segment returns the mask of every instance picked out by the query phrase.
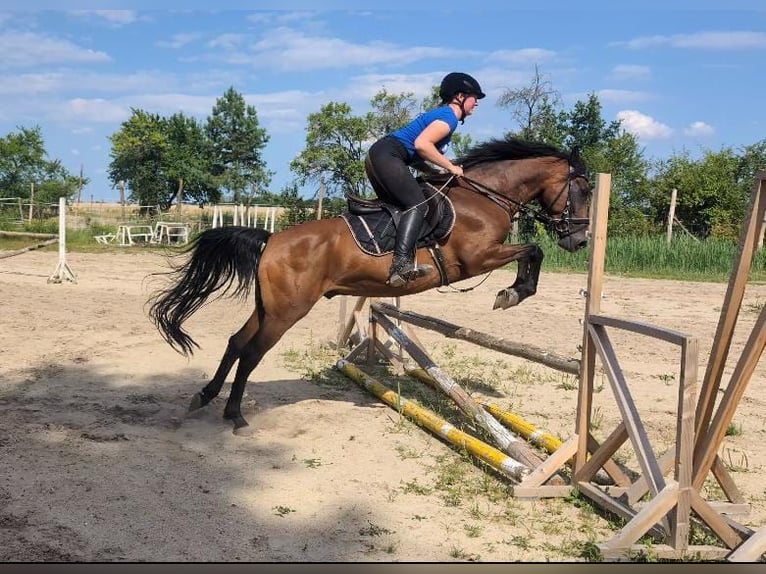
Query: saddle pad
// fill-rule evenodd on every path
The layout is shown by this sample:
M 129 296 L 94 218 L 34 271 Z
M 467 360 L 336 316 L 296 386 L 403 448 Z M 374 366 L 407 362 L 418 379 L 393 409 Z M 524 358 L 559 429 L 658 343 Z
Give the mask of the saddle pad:
M 341 214 L 358 246 L 362 251 L 370 255 L 380 256 L 394 251 L 396 233 L 391 214 L 386 209 L 371 214 L 359 215 L 346 212 Z M 434 227 L 425 225 L 423 227 L 433 227 L 429 229 L 421 230 L 417 244 L 417 248 L 432 245 L 450 234 L 454 225 L 455 217 L 454 208 L 449 198 L 445 196 L 439 203 L 438 223 Z

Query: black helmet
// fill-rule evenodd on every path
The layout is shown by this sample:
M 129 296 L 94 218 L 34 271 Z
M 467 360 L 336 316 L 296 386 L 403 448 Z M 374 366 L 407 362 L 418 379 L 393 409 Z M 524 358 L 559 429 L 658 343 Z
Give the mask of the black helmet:
M 475 95 L 477 99 L 483 99 L 485 96 L 478 82 L 471 76 L 465 73 L 457 72 L 453 72 L 446 75 L 440 84 L 439 95 L 443 102 L 449 102 L 456 94 L 461 93 Z

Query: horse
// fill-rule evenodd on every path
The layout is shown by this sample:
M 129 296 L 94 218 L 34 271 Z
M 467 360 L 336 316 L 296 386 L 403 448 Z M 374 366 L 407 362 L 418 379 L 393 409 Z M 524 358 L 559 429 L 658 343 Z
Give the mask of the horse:
M 243 325 L 230 338 L 213 378 L 192 398 L 189 412 L 202 408 L 219 394 L 231 369 L 239 361 L 222 417 L 233 424 L 234 435 L 251 434 L 240 407 L 248 378 L 266 354 L 295 323 L 305 316 L 322 297 L 346 296 L 383 297 L 406 296 L 490 272 L 516 260 L 517 274 L 513 284 L 497 293 L 493 309 L 509 309 L 536 293 L 543 253 L 536 243 L 509 244 L 507 240 L 516 214 L 524 211 L 547 225 L 550 232 L 559 235 L 558 245 L 571 253 L 586 246 L 588 239 L 588 202 L 591 189 L 586 168 L 576 149 L 566 151 L 547 145 L 510 139 L 493 139 L 475 146 L 457 160 L 465 172 L 462 177 L 433 174 L 423 177 L 423 183 L 436 191 L 431 198 L 452 204 L 455 218 L 446 236 L 417 248 L 416 258 L 431 256 L 440 270 L 395 288 L 386 284 L 391 258 L 390 252 L 375 257 L 361 250 L 343 216 L 305 222 L 273 233 L 262 229 L 239 226 L 216 227 L 199 233 L 179 255 L 183 262 L 170 263 L 171 269 L 157 273 L 168 276 L 170 284 L 156 291 L 149 299 L 149 316 L 166 342 L 182 355 L 190 357 L 199 346 L 183 328 L 183 323 L 202 306 L 222 296 L 245 298 L 254 291 L 255 309 Z M 438 248 L 439 258 L 433 256 L 433 247 Z

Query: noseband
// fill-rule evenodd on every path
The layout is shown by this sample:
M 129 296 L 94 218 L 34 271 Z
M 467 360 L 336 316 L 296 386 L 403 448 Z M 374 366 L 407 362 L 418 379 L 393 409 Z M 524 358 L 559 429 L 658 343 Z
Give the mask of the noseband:
M 573 233 L 572 226 L 579 225 L 589 225 L 589 218 L 577 218 L 572 216 L 571 193 L 572 195 L 572 181 L 577 177 L 585 177 L 585 175 L 576 173 L 570 163 L 567 180 L 559 195 L 566 189 L 567 191 L 567 197 L 565 207 L 560 218 L 552 218 L 544 214 L 540 214 L 548 221 L 542 221 L 546 226 L 557 234 L 561 238 L 567 237 Z

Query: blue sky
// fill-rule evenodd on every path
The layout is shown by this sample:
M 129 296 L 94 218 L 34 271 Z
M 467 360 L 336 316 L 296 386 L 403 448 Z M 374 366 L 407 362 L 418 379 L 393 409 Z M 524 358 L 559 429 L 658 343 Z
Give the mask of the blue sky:
M 23 127 L 40 126 L 51 158 L 59 158 L 74 175 L 82 169 L 91 182 L 83 191 L 82 200 L 117 200 L 118 194 L 106 177 L 110 148 L 108 137 L 128 118 L 132 107 L 167 116 L 180 111 L 204 120 L 225 90 L 232 86 L 254 107 L 271 140 L 262 155 L 275 175 L 271 187 L 276 193 L 293 179 L 287 164 L 304 148 L 306 117 L 330 101 L 347 102 L 359 115 L 367 111 L 371 97 L 382 88 L 394 93 L 413 92 L 420 99 L 450 70 L 474 74 L 488 95 L 459 131 L 479 141 L 517 128 L 509 110 L 495 105 L 502 92 L 528 85 L 536 67 L 562 96 L 566 107 L 594 92 L 599 96 L 606 120 L 621 119 L 625 128 L 637 135 L 647 158 L 662 158 L 685 150 L 696 157 L 705 149 L 737 148 L 766 139 L 766 107 L 763 103 L 763 82 L 766 58 L 766 8 L 733 1 L 721 9 L 700 0 L 691 11 L 668 0 L 659 7 L 632 9 L 592 3 L 518 2 L 501 10 L 481 9 L 471 2 L 440 2 L 406 10 L 389 3 L 387 9 L 354 9 L 330 2 L 335 9 L 318 11 L 288 1 L 277 11 L 244 11 L 234 4 L 216 3 L 217 11 L 195 9 L 203 3 L 187 2 L 185 9 L 63 10 L 17 3 L 0 10 L 0 136 Z M 317 190 L 305 188 L 303 194 L 310 197 Z

